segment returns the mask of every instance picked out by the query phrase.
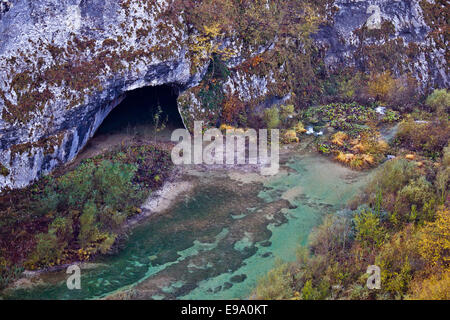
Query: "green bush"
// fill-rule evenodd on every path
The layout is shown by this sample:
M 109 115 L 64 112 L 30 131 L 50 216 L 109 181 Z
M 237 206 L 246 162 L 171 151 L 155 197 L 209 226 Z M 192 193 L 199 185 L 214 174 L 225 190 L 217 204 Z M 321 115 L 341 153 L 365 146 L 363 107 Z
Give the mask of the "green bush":
M 314 289 L 312 285 L 312 281 L 308 279 L 302 289 L 302 299 L 305 300 L 316 300 L 319 294 L 318 294 L 317 290 Z
M 316 228 L 312 233 L 309 240 L 309 246 L 312 253 L 315 254 L 329 255 L 338 253 L 346 248 L 350 241 L 351 233 L 351 227 L 349 219 L 335 215 L 327 215 L 320 226 Z
M 405 212 L 411 209 L 412 211 L 412 206 L 416 206 L 414 210 L 421 209 L 428 203 L 434 199 L 434 191 L 432 185 L 422 175 L 420 178 L 412 180 L 409 184 L 402 188 L 402 190 L 398 193 L 396 209 L 397 212 Z M 423 220 L 426 218 L 423 216 L 417 216 L 418 220 Z
M 94 189 L 93 182 L 93 175 L 96 168 L 95 163 L 91 160 L 87 160 L 78 166 L 75 170 L 64 175 L 57 179 L 56 189 L 55 191 L 62 195 L 62 201 L 67 205 L 71 207 L 82 208 L 87 199 L 90 198 L 95 197 L 97 190 Z
M 362 210 L 359 214 L 355 215 L 354 220 L 356 232 L 356 239 L 364 244 L 368 248 L 380 247 L 382 245 L 386 235 L 386 232 L 381 223 L 380 217 L 371 210 Z
M 58 207 L 66 195 L 58 192 L 55 188 L 57 184 L 56 180 L 51 177 L 46 177 L 48 178 L 44 178 L 45 183 L 45 187 L 42 194 L 35 197 L 35 199 L 38 203 L 35 209 L 39 214 L 43 215 L 51 213 L 54 213 L 58 211 Z
M 400 119 L 400 115 L 398 112 L 388 109 L 387 109 L 383 118 L 383 122 L 386 122 L 391 123 L 396 122 Z
M 78 240 L 82 249 L 90 248 L 95 253 L 96 251 L 107 252 L 114 242 L 116 237 L 113 232 L 121 226 L 133 209 L 133 205 L 142 201 L 144 195 L 139 189 L 139 184 L 135 184 L 133 180 L 138 169 L 137 165 L 105 160 L 98 162 L 87 160 L 74 170 L 62 176 L 55 180 L 50 178 L 40 201 L 40 211 L 44 214 L 55 212 L 60 208 L 82 211 L 79 221 L 79 230 Z M 61 249 L 66 248 L 73 237 L 72 219 L 62 217 L 58 217 L 50 224 L 47 236 L 40 235 L 38 241 L 38 251 L 35 255 L 36 262 L 42 258 L 41 263 L 45 264 L 50 260 L 44 259 L 47 240 L 55 236 Z
M 371 108 L 360 105 L 356 103 L 331 103 L 331 104 L 320 106 L 311 106 L 303 115 L 305 121 L 324 122 L 330 122 L 330 125 L 337 130 L 344 131 L 352 135 L 356 136 L 360 133 L 368 130 L 367 123 L 368 122 L 376 119 L 377 117 L 375 110 Z
M 448 93 L 447 89 L 437 89 L 430 95 L 429 95 L 426 101 L 426 105 L 430 107 L 439 114 L 441 115 L 448 114 L 448 111 L 450 107 L 450 93 Z
M 404 186 L 408 184 L 410 180 L 420 177 L 417 171 L 417 167 L 415 164 L 404 159 L 395 159 L 385 163 L 377 172 L 371 182 L 368 188 L 369 193 L 375 194 L 377 190 L 381 190 L 383 195 L 394 194 L 401 190 Z
M 280 114 L 278 109 L 275 105 L 274 107 L 267 109 L 264 112 L 264 121 L 267 127 L 267 129 L 275 129 L 279 127 L 280 123 Z
M 4 287 L 5 288 L 22 274 L 23 270 L 24 270 L 22 266 L 18 265 L 11 265 L 2 257 L 0 257 L 0 289 L 1 291 Z
M 56 264 L 67 263 L 77 260 L 86 260 L 96 253 L 108 253 L 122 231 L 121 227 L 127 218 L 140 212 L 138 208 L 153 190 L 161 187 L 170 172 L 172 165 L 169 151 L 150 145 L 130 145 L 121 147 L 93 158 L 82 161 L 76 168 L 62 174 L 58 171 L 21 190 L 14 190 L 0 202 L 0 226 L 3 239 L 10 239 L 14 244 L 0 249 L 0 259 L 3 259 L 10 265 L 23 263 L 26 268 L 34 269 Z M 9 271 L 0 269 L 0 273 L 8 277 Z M 21 232 L 17 232 L 22 225 L 27 226 Z M 22 249 L 15 251 L 14 246 Z
M 128 212 L 126 211 L 121 211 L 108 206 L 107 207 L 103 207 L 99 212 L 97 216 L 99 222 L 103 229 L 108 230 L 116 230 L 124 223 L 128 216 Z
M 443 155 L 441 163 L 441 167 L 437 174 L 435 183 L 436 185 L 440 199 L 441 204 L 444 204 L 446 197 L 448 193 L 450 180 L 450 146 L 448 146 L 443 149 Z
M 111 229 L 109 224 L 102 223 L 102 214 L 93 202 L 87 202 L 80 218 L 80 225 L 79 242 L 83 250 L 87 251 L 90 254 L 94 254 L 98 252 L 104 254 L 109 252 L 117 237 L 115 233 L 110 232 Z M 122 218 L 114 227 L 118 227 L 126 218 Z
M 80 243 L 81 247 L 85 248 L 89 246 L 93 242 L 97 241 L 100 235 L 97 224 L 96 225 L 97 219 L 97 208 L 94 202 L 90 201 L 90 202 L 86 203 L 84 207 L 83 212 L 80 217 L 80 230 L 78 238 Z
M 324 280 L 321 280 L 318 285 L 318 287 L 313 287 L 313 285 L 312 280 L 307 280 L 301 291 L 301 296 L 302 300 L 322 300 L 326 298 L 329 294 L 329 290 L 330 286 L 328 282 Z
M 293 291 L 291 287 L 291 280 L 290 282 L 291 275 L 289 271 L 289 265 L 280 263 L 277 267 L 268 272 L 259 282 L 257 287 L 255 293 L 257 299 L 268 300 L 279 300 L 291 298 L 293 295 Z
M 98 252 L 106 253 L 110 249 L 116 238 L 115 232 L 125 221 L 134 204 L 142 200 L 143 196 L 139 189 L 139 184 L 132 183 L 138 169 L 136 165 L 106 160 L 99 162 L 87 160 L 74 170 L 54 180 L 50 178 L 40 201 L 40 209 L 42 213 L 56 212 L 60 208 L 69 208 L 73 210 L 82 212 L 79 221 L 78 243 L 83 250 L 89 249 L 90 254 Z M 39 235 L 37 239 L 37 247 L 32 262 L 45 265 L 60 257 L 62 249 L 67 248 L 73 237 L 73 220 L 68 217 L 57 217 L 49 226 L 48 233 Z M 56 240 L 55 247 L 51 248 L 49 243 L 51 239 Z M 52 250 L 57 247 L 60 251 Z
M 367 285 L 362 285 L 355 283 L 350 286 L 349 294 L 349 298 L 352 300 L 365 300 L 369 298 L 370 293 L 370 289 L 367 288 Z
M 37 266 L 53 265 L 58 263 L 58 260 L 63 258 L 63 252 L 68 246 L 73 237 L 72 220 L 67 217 L 58 217 L 53 220 L 53 222 L 49 225 L 47 233 L 40 233 L 35 236 L 36 246 L 33 252 L 27 262 L 27 266 L 33 269 Z
M 286 122 L 289 118 L 289 116 L 292 116 L 294 112 L 294 105 L 284 105 L 280 107 L 280 117 L 283 122 Z
M 8 168 L 7 168 L 2 164 L 0 162 L 0 175 L 5 176 L 5 177 L 9 175 L 10 172 Z
M 48 233 L 40 233 L 35 237 L 36 241 L 36 245 L 35 249 L 31 255 L 30 259 L 27 261 L 27 265 L 31 266 L 42 265 L 52 265 L 56 263 L 57 259 L 61 257 L 64 248 L 60 247 L 57 236 L 53 231 Z
M 381 270 L 381 293 L 388 294 L 387 298 L 402 298 L 404 294 L 408 291 L 408 287 L 414 273 L 424 266 L 418 250 L 418 238 L 417 229 L 412 225 L 408 225 L 400 231 L 392 234 L 390 238 L 377 253 L 374 264 L 379 266 Z
M 132 182 L 137 170 L 137 166 L 108 161 L 102 161 L 94 173 L 94 181 L 93 185 L 99 194 L 97 201 L 111 207 L 124 208 L 133 199 L 129 197 L 135 189 Z
M 353 100 L 356 94 L 358 82 L 360 82 L 360 75 L 359 78 L 354 77 L 356 78 L 342 79 L 342 80 L 338 82 L 338 89 L 340 97 L 346 101 L 348 101 Z M 359 74 L 358 72 L 357 77 Z
M 67 217 L 58 217 L 50 224 L 49 229 L 49 233 L 51 233 L 55 234 L 58 240 L 62 247 L 66 247 L 71 240 L 72 240 L 73 234 L 73 222 L 71 218 Z
M 87 202 L 91 200 L 100 205 L 104 205 L 112 207 L 124 208 L 136 198 L 136 193 L 139 186 L 133 183 L 134 178 L 138 169 L 136 165 L 108 161 L 104 160 L 97 164 L 90 159 L 80 165 L 77 169 L 62 176 L 55 180 L 49 179 L 43 195 L 41 198 L 41 208 L 50 211 L 54 211 L 61 206 L 82 209 Z

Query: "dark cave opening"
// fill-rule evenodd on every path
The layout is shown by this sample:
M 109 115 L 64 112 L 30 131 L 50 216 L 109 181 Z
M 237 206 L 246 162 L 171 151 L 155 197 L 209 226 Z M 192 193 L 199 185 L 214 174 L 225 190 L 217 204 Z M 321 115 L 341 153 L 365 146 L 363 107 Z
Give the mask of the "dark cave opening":
M 160 86 L 146 87 L 134 90 L 127 93 L 125 99 L 109 113 L 100 126 L 95 134 L 94 138 L 99 136 L 124 133 L 129 134 L 149 133 L 153 132 L 154 124 L 154 117 L 158 110 L 158 105 L 162 112 L 159 118 L 166 124 L 166 131 L 184 127 L 181 117 L 178 110 L 177 100 L 179 93 L 178 88 L 172 85 L 162 85 Z

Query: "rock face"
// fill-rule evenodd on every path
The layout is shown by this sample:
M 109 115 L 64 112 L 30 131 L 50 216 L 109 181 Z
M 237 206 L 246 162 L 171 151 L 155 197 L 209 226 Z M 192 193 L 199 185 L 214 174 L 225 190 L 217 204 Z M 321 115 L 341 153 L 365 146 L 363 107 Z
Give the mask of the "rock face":
M 354 1 L 337 0 L 334 4 L 336 8 L 336 13 L 332 15 L 333 23 L 321 29 L 316 36 L 317 40 L 327 48 L 325 62 L 329 68 L 339 68 L 343 65 L 355 65 L 360 69 L 367 70 L 367 56 L 373 55 L 386 56 L 392 55 L 392 59 L 372 61 L 379 64 L 388 64 L 388 68 L 398 73 L 411 72 L 420 82 L 423 88 L 429 85 L 448 86 L 448 76 L 446 72 L 446 46 L 437 44 L 435 37 L 430 36 L 431 32 L 435 33 L 439 27 L 435 25 L 433 20 L 428 19 L 431 26 L 427 25 L 421 4 L 428 1 L 404 1 L 396 0 L 362 1 L 358 0 Z M 436 3 L 435 10 L 445 10 L 441 3 Z
M 51 171 L 56 165 L 72 160 L 92 135 L 108 114 L 121 100 L 126 92 L 140 87 L 170 84 L 184 87 L 194 84 L 200 79 L 200 75 L 191 75 L 189 62 L 186 56 L 186 48 L 182 44 L 186 29 L 182 23 L 160 15 L 165 5 L 163 1 L 154 1 L 152 7 L 122 6 L 120 1 L 94 1 L 47 0 L 43 1 L 17 1 L 11 9 L 3 15 L 0 24 L 0 115 L 0 136 L 1 148 L 0 163 L 9 170 L 9 174 L 0 176 L 0 187 L 24 187 L 41 174 Z
M 1 0 L 0 3 L 0 18 L 8 11 L 9 11 L 12 6 L 12 2 L 5 0 Z
M 203 120 L 210 125 L 217 125 L 223 110 L 206 106 L 203 82 L 211 62 L 195 45 L 199 32 L 186 22 L 175 5 L 177 0 L 132 1 L 126 0 L 45 0 L 37 1 L 15 0 L 0 0 L 0 189 L 24 187 L 43 174 L 48 173 L 58 165 L 72 160 L 92 136 L 109 112 L 123 99 L 127 92 L 141 87 L 171 84 L 180 89 L 179 109 L 187 127 L 191 127 L 193 120 Z M 367 53 L 376 55 L 374 51 L 392 50 L 396 55 L 388 68 L 399 74 L 409 72 L 417 78 L 423 88 L 448 86 L 445 46 L 431 35 L 433 20 L 426 21 L 422 5 L 417 1 L 351 1 L 324 1 L 326 21 L 313 37 L 328 70 L 353 66 L 368 73 Z M 277 46 L 275 39 L 255 48 L 250 48 L 235 38 L 216 37 L 208 41 L 233 50 L 233 56 L 224 64 L 227 71 L 223 83 L 213 94 L 233 98 L 234 104 L 251 105 L 262 108 L 292 99 L 292 88 L 280 85 L 280 80 L 290 71 L 282 65 L 259 69 L 254 67 Z M 423 1 L 428 6 L 441 6 L 440 2 L 433 4 Z M 303 51 L 300 43 L 298 51 Z

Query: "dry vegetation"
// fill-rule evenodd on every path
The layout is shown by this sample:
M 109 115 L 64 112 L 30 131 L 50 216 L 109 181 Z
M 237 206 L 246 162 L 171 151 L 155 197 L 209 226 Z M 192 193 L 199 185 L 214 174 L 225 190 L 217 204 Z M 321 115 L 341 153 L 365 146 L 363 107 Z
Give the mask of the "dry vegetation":
M 307 248 L 300 249 L 297 262 L 281 264 L 262 279 L 255 291 L 255 297 L 262 299 L 438 299 L 448 300 L 450 291 L 450 195 L 449 191 L 450 177 L 450 157 L 448 113 L 444 112 L 449 106 L 447 90 L 435 90 L 421 109 L 432 107 L 433 111 L 428 122 L 414 121 L 411 116 L 405 115 L 406 120 L 400 123 L 398 132 L 391 146 L 381 140 L 370 130 L 363 131 L 356 137 L 349 131 L 338 131 L 330 137 L 328 142 L 318 147 L 323 153 L 337 153 L 336 160 L 355 168 L 369 167 L 377 162 L 376 156 L 385 154 L 388 149 L 397 158 L 387 161 L 380 167 L 364 191 L 350 203 L 351 214 L 325 216 L 322 224 L 312 234 Z M 366 270 L 369 265 L 378 265 L 381 269 L 381 290 L 369 290 L 366 285 L 367 277 Z M 333 111 L 326 108 L 318 111 L 330 115 Z

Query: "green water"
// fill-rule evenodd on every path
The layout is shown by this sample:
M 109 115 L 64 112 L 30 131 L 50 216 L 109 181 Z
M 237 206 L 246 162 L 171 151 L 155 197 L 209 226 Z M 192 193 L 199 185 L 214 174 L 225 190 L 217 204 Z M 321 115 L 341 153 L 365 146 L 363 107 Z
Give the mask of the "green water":
M 294 157 L 284 167 L 284 172 L 261 183 L 243 183 L 230 179 L 224 172 L 192 176 L 188 178 L 196 185 L 192 195 L 182 197 L 169 212 L 151 218 L 134 229 L 117 254 L 94 261 L 100 265 L 90 270 L 83 269 L 81 276 L 82 290 L 68 290 L 65 283 L 66 276 L 64 272 L 42 275 L 42 284 L 29 289 L 18 289 L 8 293 L 4 298 L 34 299 L 87 299 L 100 298 L 112 295 L 117 298 L 146 299 L 229 299 L 249 297 L 259 278 L 272 268 L 278 257 L 286 261 L 294 260 L 297 247 L 305 244 L 311 231 L 320 221 L 323 214 L 337 212 L 366 182 L 367 174 L 353 172 L 319 156 L 307 155 Z

